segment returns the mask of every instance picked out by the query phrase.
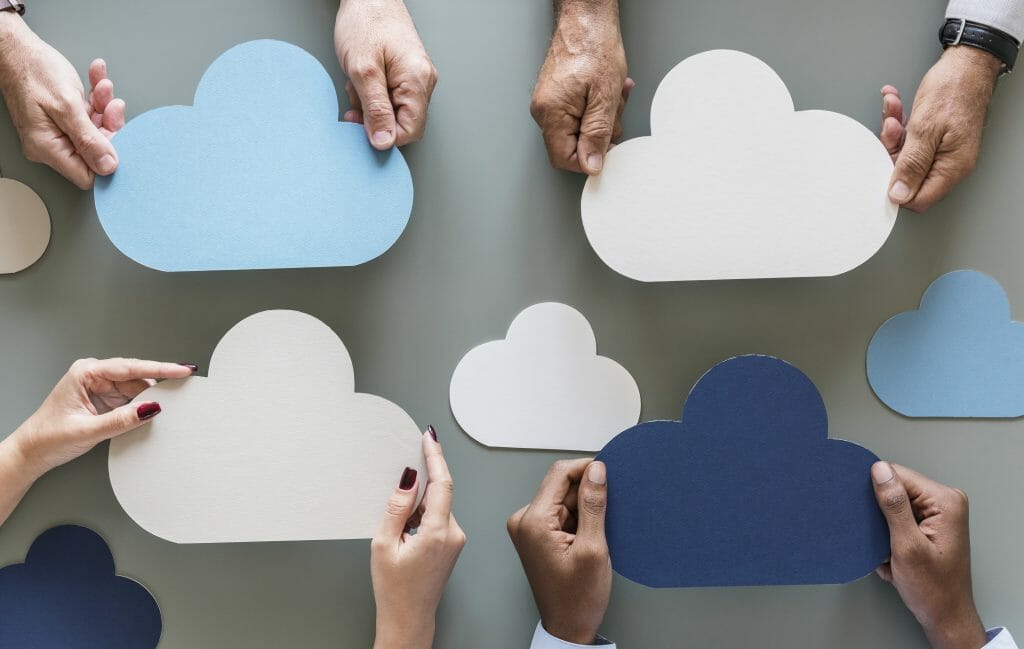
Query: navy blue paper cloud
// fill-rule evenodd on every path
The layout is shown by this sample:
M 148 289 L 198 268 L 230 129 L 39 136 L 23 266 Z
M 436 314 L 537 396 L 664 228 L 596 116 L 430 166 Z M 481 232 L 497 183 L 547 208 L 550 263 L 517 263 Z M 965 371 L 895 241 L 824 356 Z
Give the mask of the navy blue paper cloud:
M 613 439 L 597 457 L 607 464 L 609 494 L 606 531 L 614 570 L 626 578 L 651 587 L 684 587 L 845 583 L 867 575 L 890 556 L 888 528 L 875 500 L 869 472 L 877 457 L 851 442 L 829 439 L 826 409 L 819 393 L 807 376 L 786 362 L 768 356 L 742 356 L 725 361 L 707 372 L 690 392 L 681 421 L 652 421 L 630 428 Z
M 67 525 L 51 529 L 39 536 L 32 545 L 25 562 L 0 569 L 0 647 L 14 649 L 46 648 L 75 649 L 152 649 L 158 645 L 162 629 L 161 616 L 157 604 L 145 588 L 133 580 L 117 576 L 112 555 L 104 540 L 95 533 L 83 527 Z

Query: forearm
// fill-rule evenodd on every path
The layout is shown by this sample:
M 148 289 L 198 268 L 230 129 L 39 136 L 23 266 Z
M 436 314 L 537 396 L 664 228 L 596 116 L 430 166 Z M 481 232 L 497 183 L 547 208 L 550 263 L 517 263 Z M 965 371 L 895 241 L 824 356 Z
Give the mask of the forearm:
M 0 11 L 0 91 L 6 92 L 7 86 L 17 72 L 20 56 L 17 49 L 33 34 L 22 18 L 17 13 L 9 11 Z
M 0 526 L 4 523 L 39 476 L 31 468 L 18 441 L 18 435 L 16 432 L 0 442 Z
M 566 16 L 588 16 L 596 18 L 612 18 L 618 22 L 619 0 L 554 0 L 554 6 L 556 21 Z

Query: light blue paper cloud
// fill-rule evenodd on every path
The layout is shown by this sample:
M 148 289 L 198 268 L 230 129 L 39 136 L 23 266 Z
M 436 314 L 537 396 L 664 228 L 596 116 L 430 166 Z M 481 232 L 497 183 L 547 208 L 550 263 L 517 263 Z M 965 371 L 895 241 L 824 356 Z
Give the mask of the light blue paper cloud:
M 988 275 L 973 270 L 960 270 L 941 276 L 926 290 L 919 310 L 897 314 L 881 326 L 872 339 L 867 354 L 867 373 L 870 385 L 881 401 L 894 410 L 909 417 L 1004 418 L 1024 416 L 1024 324 L 1011 321 L 1011 306 L 1001 285 Z
M 137 262 L 162 271 L 226 270 L 360 265 L 382 254 L 396 242 L 409 220 L 414 190 L 408 168 L 398 149 L 378 153 L 368 143 L 362 125 L 339 122 L 337 96 L 332 80 L 319 62 L 304 50 L 281 41 L 261 40 L 240 44 L 220 56 L 203 75 L 196 92 L 194 106 L 170 106 L 149 111 L 130 121 L 115 138 L 121 166 L 113 176 L 96 179 L 95 202 L 100 221 L 114 245 Z

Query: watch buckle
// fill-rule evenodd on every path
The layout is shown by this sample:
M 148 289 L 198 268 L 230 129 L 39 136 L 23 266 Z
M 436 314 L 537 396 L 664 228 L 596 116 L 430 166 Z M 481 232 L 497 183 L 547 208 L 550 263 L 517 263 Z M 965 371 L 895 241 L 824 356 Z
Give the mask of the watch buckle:
M 961 18 L 955 20 L 959 20 L 960 24 L 958 31 L 955 38 L 949 46 L 955 46 L 961 44 L 962 38 L 964 33 L 966 29 L 967 23 L 966 19 Z

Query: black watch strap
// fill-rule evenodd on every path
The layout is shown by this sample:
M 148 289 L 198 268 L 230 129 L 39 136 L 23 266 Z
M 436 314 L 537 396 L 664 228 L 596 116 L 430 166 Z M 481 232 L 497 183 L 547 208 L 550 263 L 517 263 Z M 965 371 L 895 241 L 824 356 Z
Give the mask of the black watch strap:
M 1021 45 L 1014 38 L 1002 31 L 982 24 L 960 19 L 948 19 L 940 32 L 940 40 L 944 48 L 955 45 L 965 45 L 974 47 L 990 53 L 997 57 L 1003 64 L 1004 73 L 1012 72 Z
M 0 0 L 0 11 L 13 11 L 21 15 L 25 14 L 25 4 L 19 0 Z

